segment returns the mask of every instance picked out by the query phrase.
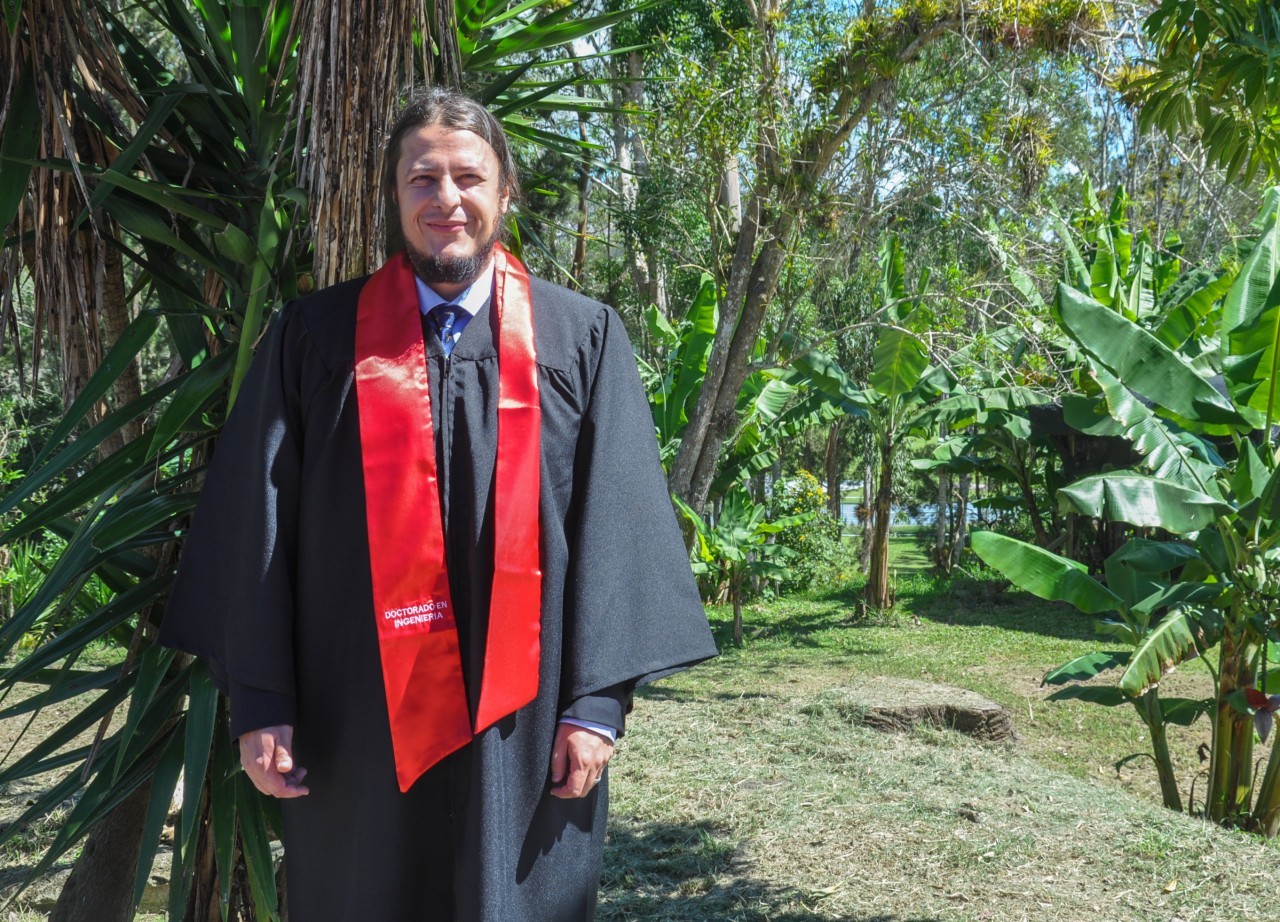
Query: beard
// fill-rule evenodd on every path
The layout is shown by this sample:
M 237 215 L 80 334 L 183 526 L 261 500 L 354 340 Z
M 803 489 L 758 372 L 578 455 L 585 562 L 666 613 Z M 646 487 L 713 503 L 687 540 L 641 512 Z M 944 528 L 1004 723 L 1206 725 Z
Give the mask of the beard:
M 405 240 L 405 249 L 416 275 L 429 285 L 435 283 L 458 284 L 469 284 L 477 278 L 488 264 L 495 246 L 502 237 L 503 225 L 499 222 L 490 237 L 479 244 L 472 255 L 457 257 L 441 257 L 417 248 L 413 243 Z

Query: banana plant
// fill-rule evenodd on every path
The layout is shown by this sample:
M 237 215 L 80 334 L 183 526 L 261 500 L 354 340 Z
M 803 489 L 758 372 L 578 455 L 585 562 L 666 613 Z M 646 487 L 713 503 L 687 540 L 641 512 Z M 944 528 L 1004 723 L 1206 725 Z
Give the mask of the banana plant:
M 1047 439 L 1035 433 L 1030 414 L 1030 408 L 1049 403 L 1048 395 L 1035 388 L 1004 386 L 982 388 L 943 399 L 932 407 L 927 417 L 936 426 L 946 425 L 951 434 L 936 444 L 928 456 L 912 459 L 912 468 L 921 471 L 945 470 L 954 474 L 982 472 L 995 481 L 1013 485 L 1019 496 L 1018 505 L 1028 513 L 1038 544 L 1043 547 L 1051 543 L 1036 488 L 1042 484 L 1051 488 L 1053 484 L 1051 460 Z
M 904 256 L 898 235 L 888 235 L 881 249 L 881 325 L 877 336 L 868 388 L 859 389 L 832 358 L 817 350 L 802 353 L 791 361 L 837 407 L 868 420 L 875 444 L 878 478 L 873 506 L 870 563 L 866 593 L 867 604 L 880 610 L 892 606 L 888 566 L 888 543 L 892 512 L 892 469 L 898 453 L 908 434 L 936 428 L 928 410 L 941 399 L 958 391 L 958 382 L 946 365 L 931 363 L 928 346 L 912 328 L 929 282 L 927 270 L 920 278 L 915 295 L 907 294 Z
M 1210 819 L 1275 836 L 1280 830 L 1280 747 L 1273 747 L 1261 784 L 1253 778 L 1254 721 L 1261 709 L 1268 710 L 1276 679 L 1266 671 L 1280 633 L 1280 473 L 1275 423 L 1280 412 L 1280 188 L 1267 191 L 1248 253 L 1218 306 L 1212 303 L 1202 316 L 1211 320 L 1174 347 L 1158 335 L 1166 324 L 1127 316 L 1093 297 L 1093 278 L 1060 282 L 1055 307 L 1062 329 L 1079 347 L 1108 414 L 1120 424 L 1142 457 L 1145 470 L 1121 470 L 1087 478 L 1057 491 L 1060 509 L 1180 537 L 1189 556 L 1163 598 L 1179 600 L 1151 634 L 1157 654 L 1122 691 L 1134 698 L 1157 686 L 1162 673 L 1201 653 L 1205 639 L 1220 637 L 1212 700 L 1213 737 L 1204 812 Z M 998 541 L 974 538 L 993 552 L 992 566 L 1008 566 Z M 1087 577 L 1072 566 L 1073 585 Z M 1017 583 L 1021 572 L 1011 567 L 1006 574 Z M 1225 461 L 1214 445 L 1230 446 Z M 1051 554 L 1054 568 L 1069 563 Z
M 743 643 L 742 605 L 748 581 L 753 577 L 782 581 L 789 573 L 784 560 L 794 553 L 785 546 L 769 542 L 770 537 L 786 528 L 804 523 L 813 518 L 814 513 L 806 512 L 766 522 L 766 507 L 753 501 L 745 487 L 735 486 L 726 493 L 711 523 L 675 497 L 674 503 L 693 527 L 696 537 L 691 555 L 694 572 L 708 578 L 711 585 L 727 594 L 734 611 L 734 644 L 740 647 Z
M 1020 588 L 1047 600 L 1066 602 L 1086 613 L 1109 615 L 1095 624 L 1099 634 L 1130 649 L 1096 651 L 1075 658 L 1047 673 L 1042 684 L 1065 686 L 1049 696 L 1051 700 L 1079 699 L 1110 707 L 1132 705 L 1148 730 L 1164 806 L 1181 812 L 1183 804 L 1167 740 L 1167 724 L 1188 725 L 1211 707 L 1212 699 L 1160 699 L 1158 682 L 1169 663 L 1199 656 L 1220 639 L 1220 625 L 1208 610 L 1197 607 L 1214 601 L 1218 590 L 1204 584 L 1175 582 L 1170 575 L 1196 557 L 1194 549 L 1180 543 L 1133 539 L 1106 560 L 1106 586 L 1088 574 L 1086 566 L 1018 540 L 992 532 L 976 532 L 972 537 L 972 549 L 986 563 Z M 1115 668 L 1123 670 L 1116 685 L 1079 684 Z
M 698 290 L 678 328 L 671 323 L 656 306 L 650 306 L 645 315 L 652 351 L 660 356 L 652 363 L 639 359 L 664 466 L 670 466 L 706 375 L 707 362 L 718 321 L 718 301 L 715 283 L 710 275 L 704 273 Z

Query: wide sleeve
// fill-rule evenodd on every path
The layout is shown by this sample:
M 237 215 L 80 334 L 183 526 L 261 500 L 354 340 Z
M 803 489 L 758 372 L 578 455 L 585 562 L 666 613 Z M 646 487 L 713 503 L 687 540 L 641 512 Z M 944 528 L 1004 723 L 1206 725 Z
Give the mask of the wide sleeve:
M 569 703 L 599 692 L 642 685 L 712 657 L 717 653 L 691 570 L 662 469 L 651 416 L 626 331 L 613 309 L 603 307 L 582 345 L 579 358 L 588 392 L 575 458 L 569 578 L 565 626 L 566 664 L 560 700 Z
M 207 658 L 216 685 L 230 697 L 232 738 L 259 727 L 293 723 L 295 716 L 293 633 L 301 433 L 299 405 L 299 367 L 305 346 L 305 327 L 290 305 L 275 318 L 248 371 L 235 404 L 219 436 L 180 559 L 176 579 L 160 629 L 159 642 Z

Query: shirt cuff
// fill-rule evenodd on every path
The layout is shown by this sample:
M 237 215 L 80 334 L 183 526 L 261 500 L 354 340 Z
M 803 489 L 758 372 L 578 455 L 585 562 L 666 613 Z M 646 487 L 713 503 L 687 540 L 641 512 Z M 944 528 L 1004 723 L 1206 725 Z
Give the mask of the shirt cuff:
M 617 730 L 614 728 L 570 717 L 560 717 L 559 724 L 568 724 L 580 727 L 597 733 L 608 738 L 612 742 L 616 743 L 617 735 Z
M 621 683 L 578 698 L 567 706 L 563 707 L 559 715 L 561 720 L 570 719 L 582 722 L 588 726 L 608 727 L 615 731 L 615 739 L 625 735 L 625 716 L 630 707 L 632 687 L 630 683 Z

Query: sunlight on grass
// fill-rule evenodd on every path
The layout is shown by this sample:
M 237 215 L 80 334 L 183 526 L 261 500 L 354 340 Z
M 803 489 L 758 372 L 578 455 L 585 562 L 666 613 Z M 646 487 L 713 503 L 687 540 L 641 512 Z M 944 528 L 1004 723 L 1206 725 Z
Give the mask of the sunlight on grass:
M 1265 917 L 1274 894 L 1276 845 L 1162 809 L 1149 760 L 1136 760 L 1117 773 L 1113 762 L 1147 746 L 1130 708 L 1106 709 L 1076 701 L 1048 702 L 1039 679 L 1053 666 L 1097 647 L 1089 617 L 1006 589 L 999 580 L 941 579 L 919 570 L 900 579 L 897 609 L 867 617 L 859 609 L 860 578 L 839 589 L 747 606 L 745 647 L 730 646 L 730 612 L 712 608 L 710 616 L 723 652 L 718 660 L 638 692 L 636 708 L 613 769 L 611 819 L 600 916 L 604 920 L 924 920 L 1131 919 L 1237 920 Z M 1010 709 L 1020 739 L 1010 744 L 980 744 L 951 731 L 922 730 L 906 735 L 880 734 L 853 723 L 847 708 L 822 705 L 837 700 L 844 685 L 881 676 L 921 679 L 972 689 Z M 1177 759 L 1188 780 L 1198 767 L 1194 747 L 1205 725 L 1183 733 Z M 1167 681 L 1191 685 L 1205 680 L 1193 663 Z

